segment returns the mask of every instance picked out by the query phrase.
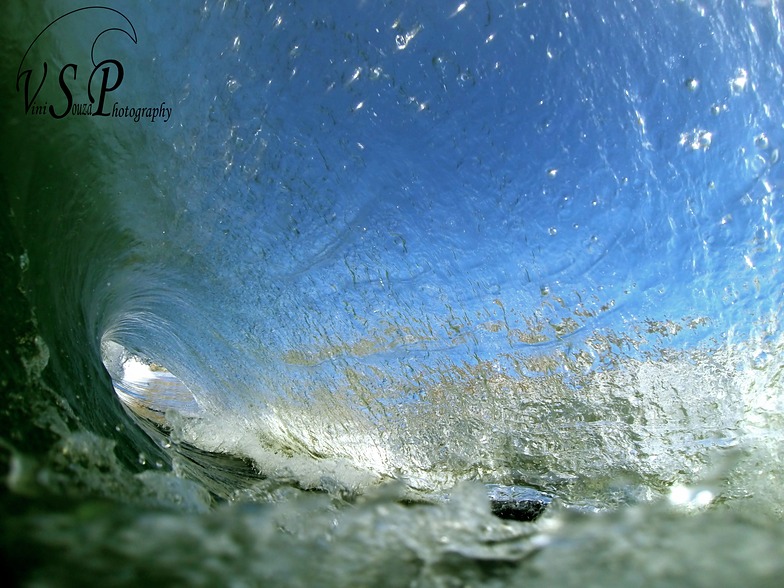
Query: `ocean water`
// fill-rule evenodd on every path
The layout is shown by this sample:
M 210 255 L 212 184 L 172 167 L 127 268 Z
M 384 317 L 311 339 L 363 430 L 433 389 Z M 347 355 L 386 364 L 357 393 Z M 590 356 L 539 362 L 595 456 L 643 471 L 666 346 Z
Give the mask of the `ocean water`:
M 778 586 L 784 569 L 783 258 L 784 32 L 779 1 L 419 2 L 224 2 L 127 2 L 91 7 L 68 1 L 10 4 L 2 20 L 2 138 L 0 452 L 5 479 L 0 500 L 2 561 L 14 581 L 23 586 L 541 586 Z M 542 515 L 532 522 L 503 518 L 497 498 L 517 494 L 548 500 Z

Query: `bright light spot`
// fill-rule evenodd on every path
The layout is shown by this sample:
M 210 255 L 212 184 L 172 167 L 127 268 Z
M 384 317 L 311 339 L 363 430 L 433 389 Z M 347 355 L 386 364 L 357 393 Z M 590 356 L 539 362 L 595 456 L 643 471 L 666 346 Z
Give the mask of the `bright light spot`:
M 680 485 L 676 485 L 671 488 L 669 498 L 672 505 L 693 508 L 700 508 L 708 506 L 714 500 L 714 493 L 706 489 L 695 491 L 686 486 Z
M 152 371 L 148 365 L 140 361 L 136 357 L 131 357 L 122 364 L 123 372 L 122 376 L 124 381 L 136 383 L 142 383 L 153 379 L 157 376 Z
M 708 490 L 702 490 L 695 495 L 693 501 L 694 505 L 698 507 L 703 507 L 708 505 L 712 502 L 714 497 L 713 493 Z
M 357 67 L 352 74 L 350 78 L 346 84 L 350 84 L 354 82 L 360 77 L 361 73 L 361 68 Z
M 467 7 L 468 3 L 469 2 L 465 1 L 458 5 L 458 6 L 454 12 L 449 17 L 453 17 L 461 12 Z

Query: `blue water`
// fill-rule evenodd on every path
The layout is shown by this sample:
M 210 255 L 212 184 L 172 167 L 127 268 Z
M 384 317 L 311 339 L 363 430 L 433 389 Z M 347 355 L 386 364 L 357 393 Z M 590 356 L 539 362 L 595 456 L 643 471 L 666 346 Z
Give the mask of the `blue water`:
M 149 535 L 153 554 L 178 527 L 203 539 L 172 539 L 172 569 L 120 550 L 96 559 L 96 570 L 140 566 L 160 580 L 206 584 L 225 573 L 199 566 L 188 581 L 181 555 L 215 547 L 206 537 L 252 526 L 229 561 L 262 561 L 242 577 L 247 585 L 292 574 L 292 585 L 307 585 L 310 572 L 295 575 L 297 556 L 266 559 L 249 547 L 314 554 L 313 577 L 334 561 L 338 586 L 361 552 L 383 579 L 401 565 L 401 585 L 446 586 L 451 575 L 482 585 L 539 577 L 557 582 L 559 557 L 604 586 L 610 581 L 589 554 L 594 533 L 609 538 L 604 561 L 613 562 L 623 536 L 685 539 L 667 552 L 640 551 L 640 577 L 658 577 L 656 563 L 681 553 L 680 579 L 690 579 L 688 559 L 710 548 L 720 561 L 736 551 L 730 541 L 707 546 L 694 537 L 748 533 L 766 565 L 743 570 L 762 585 L 781 561 L 774 540 L 780 535 L 781 461 L 782 172 L 784 46 L 779 2 L 645 2 L 387 2 L 222 2 L 188 6 L 139 2 L 80 10 L 72 2 L 10 8 L 1 34 L 12 58 L 3 67 L 4 135 L 13 152 L 2 163 L 8 332 L 3 384 L 10 400 L 2 446 L 9 456 L 9 494 L 115 499 L 132 506 L 124 514 L 56 512 L 22 536 L 43 552 L 56 540 L 72 547 L 50 569 L 90 556 L 120 526 L 132 537 Z M 45 59 L 50 71 L 36 100 L 59 111 L 66 103 L 56 73 L 74 62 L 74 100 L 86 103 L 85 74 L 106 58 L 121 62 L 125 77 L 108 104 L 172 108 L 158 119 L 25 113 L 23 95 L 13 83 L 27 66 L 37 87 Z M 554 497 L 554 514 L 536 529 L 495 521 L 465 483 L 533 486 Z M 366 551 L 359 540 L 380 524 L 393 530 Z M 440 538 L 422 530 L 457 520 Z M 87 528 L 96 540 L 80 552 L 78 536 Z M 323 536 L 336 543 L 335 552 L 318 550 Z M 682 510 L 707 510 L 706 519 L 691 519 Z M 166 507 L 174 512 L 158 517 L 144 509 Z M 482 561 L 507 562 L 492 574 Z M 295 522 L 312 516 L 313 530 Z
M 266 435 L 270 410 L 326 413 L 326 420 L 357 419 L 361 430 L 408 429 L 406 404 L 428 403 L 441 382 L 467 388 L 476 377 L 527 378 L 558 373 L 569 390 L 591 385 L 583 381 L 629 360 L 659 358 L 664 350 L 709 352 L 750 339 L 764 352 L 777 332 L 781 285 L 777 150 L 782 136 L 776 7 L 723 7 L 709 12 L 689 3 L 578 7 L 556 4 L 511 7 L 493 3 L 481 6 L 343 6 L 210 7 L 183 22 L 181 28 L 132 49 L 150 55 L 188 55 L 188 60 L 151 60 L 155 83 L 135 90 L 177 100 L 173 123 L 142 131 L 152 146 L 136 156 L 135 166 L 116 165 L 115 216 L 138 239 L 144 262 L 119 269 L 134 276 L 101 335 L 169 369 L 188 386 L 203 409 L 237 415 L 258 435 Z M 283 427 L 316 453 L 345 453 L 342 440 L 325 443 L 325 432 L 291 432 L 290 417 Z M 546 391 L 553 404 L 571 392 Z M 392 456 L 391 473 L 407 466 Z M 155 13 L 149 21 L 166 22 L 166 13 Z

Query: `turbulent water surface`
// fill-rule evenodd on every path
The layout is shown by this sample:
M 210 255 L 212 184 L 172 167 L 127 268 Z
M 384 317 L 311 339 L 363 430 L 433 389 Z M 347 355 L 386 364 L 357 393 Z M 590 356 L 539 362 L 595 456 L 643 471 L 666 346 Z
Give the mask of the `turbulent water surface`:
M 6 58 L 0 68 L 2 95 L 2 319 L 0 445 L 5 478 L 0 505 L 3 559 L 21 585 L 368 586 L 777 586 L 784 568 L 783 289 L 784 28 L 779 1 L 421 2 L 128 2 L 95 7 L 64 0 L 8 5 L 0 28 Z M 519 522 L 508 508 L 513 496 L 534 497 L 546 510 L 535 522 Z

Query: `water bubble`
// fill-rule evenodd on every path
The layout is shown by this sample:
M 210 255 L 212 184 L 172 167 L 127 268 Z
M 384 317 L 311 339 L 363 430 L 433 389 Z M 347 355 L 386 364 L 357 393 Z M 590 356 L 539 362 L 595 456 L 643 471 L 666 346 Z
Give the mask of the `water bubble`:
M 750 159 L 749 163 L 750 169 L 756 173 L 760 173 L 767 165 L 767 161 L 763 155 L 757 155 Z
M 471 85 L 475 85 L 475 78 L 470 70 L 465 70 L 460 72 L 458 76 L 458 81 L 459 85 L 463 86 L 463 87 Z
M 769 140 L 764 132 L 756 136 L 754 141 L 757 148 L 762 149 L 767 149 L 769 145 Z
M 743 68 L 737 68 L 735 77 L 730 80 L 730 86 L 731 90 L 735 95 L 744 91 L 747 85 L 748 81 L 748 75 L 747 71 Z
M 713 137 L 713 133 L 703 129 L 696 129 L 690 132 L 682 132 L 679 139 L 679 145 L 695 150 L 707 151 L 711 146 Z
M 405 33 L 400 33 L 396 35 L 395 40 L 396 45 L 399 50 L 405 49 L 408 45 L 422 29 L 422 25 L 417 25 L 411 30 Z M 397 28 L 400 24 L 396 22 L 393 28 Z

